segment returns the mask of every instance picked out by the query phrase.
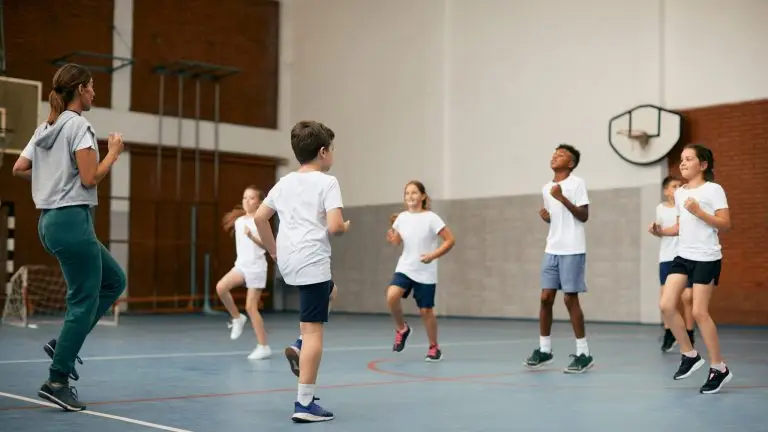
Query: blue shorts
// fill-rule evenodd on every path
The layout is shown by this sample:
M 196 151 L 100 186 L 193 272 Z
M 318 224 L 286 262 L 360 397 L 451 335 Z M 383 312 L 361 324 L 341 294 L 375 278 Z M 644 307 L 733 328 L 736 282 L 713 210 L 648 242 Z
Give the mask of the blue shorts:
M 585 280 L 586 254 L 562 255 L 556 255 L 545 253 L 542 261 L 541 272 L 541 289 L 550 289 L 561 290 L 566 293 L 582 293 L 587 292 L 587 288 Z
M 435 302 L 436 284 L 425 284 L 414 281 L 403 273 L 395 272 L 390 283 L 391 286 L 396 286 L 403 289 L 404 291 L 402 298 L 407 298 L 412 290 L 417 306 L 421 309 L 430 309 L 434 308 Z
M 329 313 L 330 297 L 331 292 L 334 285 L 332 280 L 323 282 L 297 286 L 299 293 L 299 308 L 300 322 L 309 323 L 324 323 L 328 322 Z

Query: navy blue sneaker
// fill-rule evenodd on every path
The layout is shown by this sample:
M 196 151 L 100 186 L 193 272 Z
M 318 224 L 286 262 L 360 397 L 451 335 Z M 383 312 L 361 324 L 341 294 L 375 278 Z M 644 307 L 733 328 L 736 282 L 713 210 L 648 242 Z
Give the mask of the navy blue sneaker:
M 332 420 L 335 418 L 333 413 L 326 410 L 314 402 L 319 398 L 313 398 L 313 401 L 307 406 L 303 406 L 297 400 L 294 405 L 294 413 L 292 417 L 293 422 L 300 423 L 308 423 L 328 421 Z
M 293 374 L 297 377 L 299 377 L 299 361 L 300 353 L 302 346 L 302 340 L 298 338 L 295 342 L 284 350 L 285 356 L 289 363 L 290 368 Z

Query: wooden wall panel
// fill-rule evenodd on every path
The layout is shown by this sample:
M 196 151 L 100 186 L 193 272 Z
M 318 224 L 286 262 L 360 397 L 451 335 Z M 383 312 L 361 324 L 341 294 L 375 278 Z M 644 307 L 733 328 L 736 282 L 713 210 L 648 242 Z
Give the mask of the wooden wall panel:
M 151 72 L 154 66 L 176 60 L 189 60 L 239 68 L 240 73 L 224 80 L 221 86 L 221 118 L 223 122 L 273 129 L 277 128 L 279 50 L 279 28 L 280 2 L 270 0 L 229 0 L 224 2 L 208 0 L 134 0 L 134 22 L 133 49 L 136 62 L 132 70 L 132 110 L 154 114 L 158 112 L 159 77 Z M 178 86 L 176 77 L 166 78 L 164 111 L 165 115 L 178 115 Z M 201 87 L 201 114 L 203 119 L 213 120 L 213 85 L 205 82 Z M 184 102 L 182 115 L 189 118 L 194 117 L 194 83 L 186 79 L 183 94 Z

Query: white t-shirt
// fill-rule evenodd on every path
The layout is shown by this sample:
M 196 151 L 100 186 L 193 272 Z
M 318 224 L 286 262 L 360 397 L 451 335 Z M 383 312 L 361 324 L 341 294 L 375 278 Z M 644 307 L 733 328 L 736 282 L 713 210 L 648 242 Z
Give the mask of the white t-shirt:
M 716 261 L 722 258 L 721 246 L 719 241 L 718 230 L 686 210 L 684 204 L 687 198 L 692 197 L 697 200 L 701 209 L 705 212 L 712 215 L 718 210 L 728 208 L 727 198 L 722 187 L 716 183 L 708 182 L 694 189 L 688 189 L 686 185 L 678 188 L 675 194 L 676 207 L 679 218 L 679 231 L 678 256 L 690 260 L 706 262 Z
M 678 212 L 676 206 L 670 207 L 666 206 L 663 202 L 656 207 L 656 214 L 655 223 L 664 229 L 676 225 Z M 660 241 L 659 262 L 668 262 L 673 260 L 677 255 L 677 250 L 679 241 L 677 236 L 661 236 Z
M 246 226 L 250 229 L 251 235 L 258 239 L 259 237 L 253 217 L 241 216 L 236 219 L 234 226 L 235 231 L 236 255 L 235 266 L 250 271 L 267 271 L 267 263 L 265 253 L 266 251 L 249 238 L 246 234 Z
M 393 224 L 393 228 L 397 231 L 402 239 L 403 250 L 397 264 L 395 272 L 403 273 L 415 282 L 426 284 L 437 284 L 437 259 L 427 264 L 421 262 L 421 256 L 436 250 L 439 243 L 439 233 L 445 226 L 444 221 L 435 213 L 431 211 L 424 211 L 416 213 L 406 211 L 400 213 Z
M 279 218 L 279 227 L 276 243 L 277 263 L 281 274 L 287 284 L 296 286 L 314 284 L 331 280 L 331 246 L 327 228 L 326 212 L 343 206 L 339 183 L 335 177 L 318 171 L 304 173 L 294 172 L 282 177 L 268 194 L 263 203 L 276 211 Z
M 560 202 L 550 195 L 550 190 L 556 183 L 551 181 L 542 188 L 545 209 L 550 213 L 549 233 L 547 238 L 545 252 L 554 255 L 570 255 L 586 253 L 586 240 L 584 224 L 575 218 L 571 212 Z M 564 196 L 573 204 L 578 207 L 590 204 L 584 180 L 571 174 L 564 180 L 559 183 Z

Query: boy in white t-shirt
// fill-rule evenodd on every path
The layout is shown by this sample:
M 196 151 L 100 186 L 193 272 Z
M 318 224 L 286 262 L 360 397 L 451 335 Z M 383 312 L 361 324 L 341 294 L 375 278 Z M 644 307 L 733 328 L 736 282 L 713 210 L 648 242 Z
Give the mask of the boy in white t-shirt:
M 659 228 L 664 229 L 677 225 L 677 210 L 675 205 L 674 194 L 681 184 L 680 180 L 673 176 L 667 176 L 662 183 L 662 190 L 665 200 L 656 207 L 655 219 L 649 228 L 650 233 L 660 238 L 659 263 L 660 299 L 663 294 L 663 288 L 677 252 L 678 236 L 661 236 L 656 233 Z M 692 343 L 694 342 L 694 321 L 692 311 L 692 294 L 690 290 L 685 290 L 681 297 L 685 322 L 688 335 Z M 668 326 L 662 323 L 665 330 L 661 348 L 662 352 L 670 352 L 677 342 Z
M 543 188 L 544 207 L 540 211 L 540 217 L 550 225 L 541 272 L 540 333 L 540 345 L 523 364 L 530 368 L 537 368 L 552 362 L 551 331 L 553 316 L 553 306 L 557 291 L 563 291 L 565 304 L 568 311 L 576 339 L 576 353 L 565 370 L 566 373 L 582 373 L 593 367 L 593 358 L 590 354 L 586 338 L 583 312 L 579 300 L 579 294 L 587 291 L 585 279 L 586 251 L 585 224 L 589 216 L 589 200 L 584 180 L 571 174 L 580 162 L 580 152 L 571 145 L 561 144 L 556 148 L 550 164 L 554 174 L 553 180 L 547 183 Z
M 675 200 L 679 223 L 667 229 L 657 228 L 658 235 L 679 237 L 678 249 L 665 284 L 660 305 L 664 319 L 680 345 L 681 362 L 673 378 L 677 380 L 688 378 L 706 363 L 693 346 L 685 331 L 684 323 L 677 306 L 682 291 L 692 284 L 693 300 L 697 307 L 695 318 L 699 331 L 708 351 L 711 363 L 707 379 L 700 389 L 701 393 L 708 394 L 717 393 L 733 376 L 721 355 L 717 329 L 708 309 L 714 288 L 719 284 L 722 261 L 722 252 L 718 234 L 731 229 L 730 211 L 724 189 L 714 181 L 714 156 L 711 150 L 699 144 L 690 144 L 685 147 L 681 155 L 680 172 L 688 182 L 676 191 Z
M 430 345 L 424 361 L 435 362 L 442 360 L 442 353 L 437 340 L 437 321 L 434 310 L 438 268 L 437 260 L 453 248 L 455 241 L 453 234 L 439 216 L 430 210 L 429 199 L 424 184 L 415 180 L 406 185 L 404 193 L 405 211 L 397 215 L 387 233 L 387 239 L 390 244 L 403 246 L 402 253 L 398 261 L 393 278 L 387 290 L 387 301 L 395 326 L 395 340 L 392 351 L 399 352 L 403 350 L 411 330 L 404 318 L 400 299 L 407 298 L 412 291 L 426 330 Z M 441 237 L 443 242 L 439 244 Z
M 302 423 L 332 420 L 335 416 L 315 403 L 315 386 L 323 348 L 323 335 L 324 325 L 328 320 L 329 303 L 333 283 L 331 279 L 331 247 L 329 235 L 341 235 L 348 231 L 350 221 L 344 221 L 342 213 L 343 204 L 339 185 L 336 177 L 326 174 L 333 164 L 334 132 L 322 123 L 311 121 L 301 121 L 294 126 L 291 132 L 291 144 L 296 158 L 301 165 L 297 171 L 282 177 L 270 191 L 256 214 L 255 220 L 258 231 L 266 249 L 276 261 L 285 283 L 298 289 L 300 298 L 300 327 L 303 344 L 301 350 L 297 400 L 294 405 L 293 421 Z M 268 221 L 277 212 L 280 221 L 276 242 Z

